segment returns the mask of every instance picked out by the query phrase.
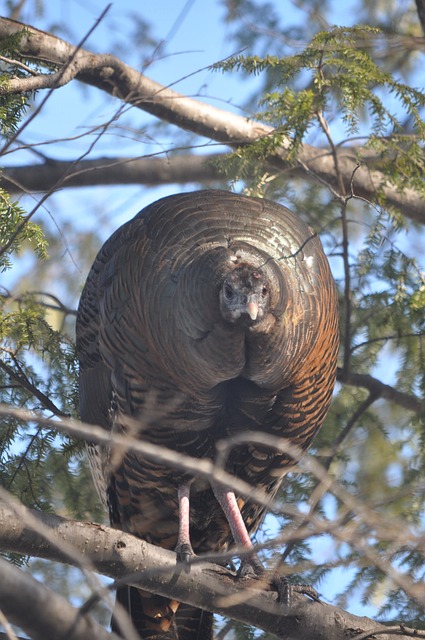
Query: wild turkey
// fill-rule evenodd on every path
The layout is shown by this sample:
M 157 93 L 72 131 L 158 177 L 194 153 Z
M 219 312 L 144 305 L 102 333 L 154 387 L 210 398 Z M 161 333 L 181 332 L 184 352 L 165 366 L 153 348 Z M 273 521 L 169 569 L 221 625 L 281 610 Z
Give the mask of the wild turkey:
M 285 437 L 306 450 L 320 428 L 328 410 L 335 380 L 338 339 L 338 311 L 335 285 L 319 239 L 311 229 L 286 208 L 272 202 L 216 190 L 206 190 L 165 197 L 147 207 L 113 234 L 101 249 L 91 269 L 80 302 L 77 324 L 77 346 L 80 362 L 81 419 L 109 430 L 125 430 L 125 416 L 140 418 L 139 438 L 200 458 L 215 459 L 215 442 L 249 430 Z M 249 537 L 261 523 L 264 509 L 223 489 L 127 451 L 112 463 L 107 448 L 88 447 L 95 484 L 109 512 L 112 525 L 162 547 L 177 550 L 184 561 L 194 554 L 225 551 L 234 541 L 251 549 Z M 212 615 L 133 588 L 119 587 L 118 599 L 129 611 L 141 638 L 191 640 L 212 638 Z M 289 466 L 287 456 L 257 443 L 232 448 L 225 470 L 275 495 Z M 248 562 L 258 568 L 254 552 Z M 190 493 L 190 528 L 187 523 Z

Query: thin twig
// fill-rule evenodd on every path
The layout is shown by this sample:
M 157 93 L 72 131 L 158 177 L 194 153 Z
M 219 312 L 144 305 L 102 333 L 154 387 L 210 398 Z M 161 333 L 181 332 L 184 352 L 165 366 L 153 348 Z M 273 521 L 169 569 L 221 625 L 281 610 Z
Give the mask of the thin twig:
M 25 389 L 41 402 L 45 409 L 52 412 L 55 416 L 62 417 L 69 417 L 69 415 L 56 406 L 52 400 L 38 389 L 28 378 L 25 374 L 16 357 L 9 353 L 10 357 L 13 359 L 16 370 L 0 359 L 0 368 L 13 380 L 18 383 L 21 387 Z
M 49 86 L 50 90 L 37 107 L 31 114 L 20 128 L 9 138 L 0 151 L 0 156 L 4 154 L 7 149 L 38 114 L 39 113 L 58 86 L 61 86 L 61 80 L 68 72 L 72 67 L 78 53 L 88 38 L 101 22 L 106 14 L 110 10 L 110 3 L 102 12 L 100 16 L 85 35 L 64 66 L 57 74 L 50 74 L 54 76 L 52 84 Z M 24 228 L 28 223 L 35 213 L 49 196 L 50 192 L 44 195 L 37 205 L 17 226 L 16 230 L 5 244 L 0 249 L 0 257 L 8 251 Z M 20 79 L 11 79 L 8 84 L 12 84 L 16 81 Z M 38 78 L 30 78 L 25 80 L 35 80 Z M 0 87 L 0 95 L 3 90 Z

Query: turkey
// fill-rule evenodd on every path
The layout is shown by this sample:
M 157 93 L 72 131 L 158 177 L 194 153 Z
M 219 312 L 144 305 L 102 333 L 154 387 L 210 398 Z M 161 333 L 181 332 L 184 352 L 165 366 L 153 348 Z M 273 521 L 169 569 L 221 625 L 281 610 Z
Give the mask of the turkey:
M 273 202 L 217 190 L 204 190 L 164 197 L 145 208 L 110 237 L 101 249 L 91 269 L 81 297 L 77 321 L 77 348 L 80 364 L 80 404 L 82 420 L 122 434 L 138 423 L 137 438 L 199 458 L 215 460 L 217 442 L 251 430 L 285 438 L 306 450 L 321 427 L 329 407 L 334 386 L 339 339 L 337 293 L 318 235 L 286 208 Z M 261 569 L 250 539 L 264 517 L 264 508 L 213 482 L 194 477 L 128 451 L 117 455 L 106 447 L 87 444 L 94 481 L 110 516 L 111 525 L 166 549 L 176 550 L 181 561 L 187 562 L 193 554 L 224 551 L 235 543 L 249 552 L 243 562 L 259 573 Z M 134 588 L 120 586 L 116 598 L 127 609 L 140 637 L 158 640 L 209 640 L 212 636 L 212 614 Z M 287 456 L 256 441 L 232 446 L 226 462 L 226 471 L 274 496 L 291 464 Z

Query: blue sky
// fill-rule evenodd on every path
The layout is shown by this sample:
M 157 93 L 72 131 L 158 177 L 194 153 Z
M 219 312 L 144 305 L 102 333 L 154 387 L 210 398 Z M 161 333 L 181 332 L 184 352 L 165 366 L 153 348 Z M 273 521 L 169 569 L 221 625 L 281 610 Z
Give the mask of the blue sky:
M 120 57 L 159 83 L 172 86 L 175 90 L 237 113 L 243 113 L 240 108 L 258 83 L 257 78 L 246 78 L 237 74 L 213 72 L 208 69 L 211 64 L 236 52 L 235 46 L 230 37 L 230 27 L 223 23 L 224 8 L 219 0 L 163 0 L 139 2 L 131 0 L 116 0 L 84 44 L 84 48 L 100 53 L 108 53 L 118 44 Z M 92 135 L 81 136 L 112 118 L 120 104 L 98 90 L 74 83 L 54 92 L 32 124 L 23 131 L 21 138 L 25 143 L 40 144 L 37 151 L 56 159 L 74 159 L 85 152 L 93 139 Z M 101 209 L 113 226 L 106 225 L 104 239 L 117 226 L 132 216 L 141 208 L 154 199 L 181 189 L 178 184 L 155 188 L 142 186 L 133 186 L 62 191 L 49 199 L 45 210 L 37 214 L 48 222 L 52 216 L 60 226 L 61 220 L 68 219 L 85 227 L 95 218 L 87 214 L 92 209 Z M 125 117 L 120 119 L 96 145 L 89 157 L 114 156 L 140 156 L 172 147 L 173 142 L 154 132 L 155 119 L 142 111 L 129 107 Z M 47 29 L 56 24 L 65 26 L 65 32 L 57 33 L 76 45 L 94 26 L 109 3 L 99 0 L 55 0 L 47 4 L 46 17 L 34 17 L 32 5 L 24 6 L 22 19 L 41 29 Z M 152 24 L 152 35 L 165 44 L 157 51 L 139 46 L 133 37 L 138 17 Z M 290 0 L 283 0 L 273 3 L 281 12 L 285 26 L 304 22 L 307 16 Z M 3 157 L 4 164 L 21 164 L 35 161 L 34 154 L 24 151 L 14 152 Z M 335 1 L 334 23 L 342 23 L 348 7 Z M 23 204 L 29 210 L 33 205 L 33 201 L 23 197 Z M 36 104 L 45 96 L 41 91 L 36 98 Z M 55 144 L 42 144 L 55 139 Z M 86 210 L 85 216 L 77 214 Z M 60 210 L 60 217 L 54 214 Z

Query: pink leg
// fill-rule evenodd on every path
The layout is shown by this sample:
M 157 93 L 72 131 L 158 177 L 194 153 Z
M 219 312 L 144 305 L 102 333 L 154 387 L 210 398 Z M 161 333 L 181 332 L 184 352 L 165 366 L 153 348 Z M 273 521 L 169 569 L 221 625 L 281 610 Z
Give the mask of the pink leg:
M 189 483 L 183 484 L 178 487 L 179 522 L 179 531 L 176 551 L 178 555 L 183 562 L 188 562 L 194 554 L 191 544 L 190 539 L 190 481 Z
M 221 507 L 228 521 L 235 542 L 248 551 L 249 553 L 246 558 L 242 558 L 239 573 L 240 577 L 249 576 L 253 573 L 257 576 L 264 574 L 264 568 L 255 552 L 250 538 L 241 514 L 234 492 L 226 488 L 211 483 L 214 494 Z M 292 593 L 297 592 L 305 594 L 309 596 L 314 600 L 320 602 L 318 595 L 314 588 L 307 585 L 290 585 L 286 577 L 275 576 L 272 580 L 271 583 L 278 593 L 278 601 L 283 602 L 287 605 L 291 604 Z
M 246 560 L 242 559 L 242 573 L 248 573 L 251 568 L 257 574 L 261 574 L 264 570 L 254 550 L 254 548 L 242 517 L 234 492 L 221 486 L 216 485 L 212 482 L 212 489 L 217 500 L 222 508 L 230 527 L 234 540 L 236 544 L 251 552 Z

